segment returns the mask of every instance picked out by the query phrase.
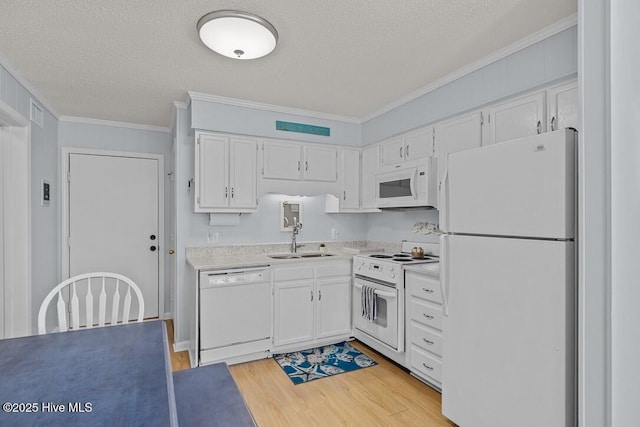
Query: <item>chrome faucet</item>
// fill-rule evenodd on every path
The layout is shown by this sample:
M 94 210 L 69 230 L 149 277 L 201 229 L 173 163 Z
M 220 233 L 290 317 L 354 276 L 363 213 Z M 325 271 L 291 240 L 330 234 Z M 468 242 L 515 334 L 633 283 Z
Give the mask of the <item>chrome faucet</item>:
M 297 253 L 297 249 L 299 246 L 301 247 L 305 245 L 298 245 L 296 241 L 296 237 L 300 229 L 302 229 L 302 223 L 296 222 L 294 222 L 292 232 L 291 253 Z

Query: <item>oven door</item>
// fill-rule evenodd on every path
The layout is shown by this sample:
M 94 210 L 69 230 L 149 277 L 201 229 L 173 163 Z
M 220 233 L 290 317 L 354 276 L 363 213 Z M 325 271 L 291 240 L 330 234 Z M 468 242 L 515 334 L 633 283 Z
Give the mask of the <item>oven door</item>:
M 398 292 L 396 288 L 388 286 L 359 277 L 355 277 L 353 291 L 353 322 L 355 328 L 369 335 L 375 339 L 399 351 L 404 350 L 399 345 L 398 310 L 399 302 Z M 362 296 L 362 292 L 363 286 L 368 286 L 374 288 L 375 292 L 377 309 L 377 317 L 373 320 L 369 320 L 363 317 Z

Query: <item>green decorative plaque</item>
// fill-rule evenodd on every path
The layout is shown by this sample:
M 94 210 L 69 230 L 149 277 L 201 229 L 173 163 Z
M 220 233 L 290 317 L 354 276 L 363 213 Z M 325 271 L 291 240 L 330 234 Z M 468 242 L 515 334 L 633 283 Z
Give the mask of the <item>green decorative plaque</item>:
M 280 121 L 276 121 L 276 130 L 302 133 L 318 135 L 325 136 L 330 136 L 330 128 L 313 125 L 297 123 Z

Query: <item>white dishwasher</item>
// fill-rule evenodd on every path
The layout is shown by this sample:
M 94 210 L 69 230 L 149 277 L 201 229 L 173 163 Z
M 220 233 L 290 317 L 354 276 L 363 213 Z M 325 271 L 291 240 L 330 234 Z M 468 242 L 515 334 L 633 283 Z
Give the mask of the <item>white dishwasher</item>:
M 199 335 L 200 365 L 224 361 L 231 364 L 268 357 L 271 349 L 271 335 L 272 297 L 269 270 L 263 267 L 253 268 L 201 271 L 199 279 Z

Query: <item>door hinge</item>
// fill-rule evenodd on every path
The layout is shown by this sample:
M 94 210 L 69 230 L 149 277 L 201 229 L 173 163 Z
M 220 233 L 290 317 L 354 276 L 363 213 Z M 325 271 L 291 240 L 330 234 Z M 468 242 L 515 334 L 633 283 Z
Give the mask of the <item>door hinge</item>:
M 256 198 L 256 206 L 258 206 L 258 198 Z
M 480 124 L 483 125 L 484 123 L 484 116 L 482 112 L 480 114 Z
M 261 173 L 263 177 L 264 175 L 264 166 L 261 170 Z
M 70 171 L 67 171 L 67 181 L 70 182 L 71 176 Z

